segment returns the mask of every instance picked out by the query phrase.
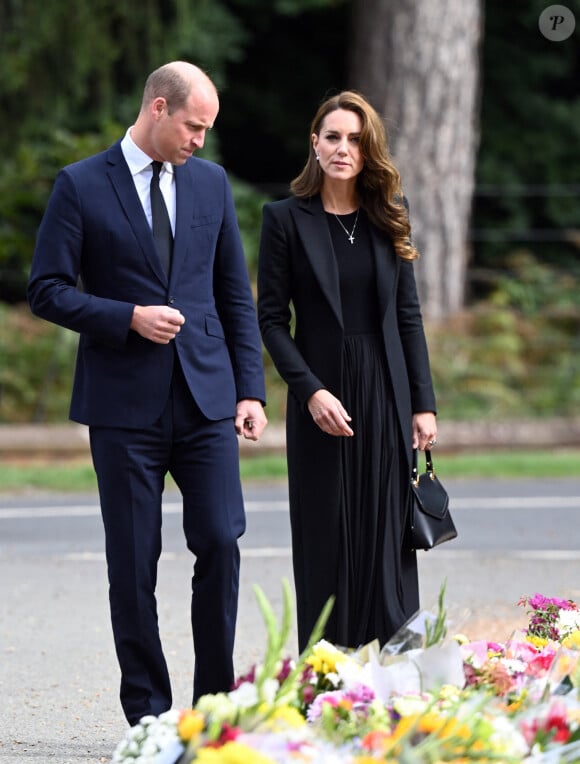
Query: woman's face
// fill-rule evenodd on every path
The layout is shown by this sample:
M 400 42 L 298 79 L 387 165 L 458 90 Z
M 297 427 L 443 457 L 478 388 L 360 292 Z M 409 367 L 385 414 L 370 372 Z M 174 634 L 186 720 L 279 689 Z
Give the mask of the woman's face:
M 360 134 L 362 127 L 361 117 L 355 112 L 343 109 L 339 109 L 331 112 L 324 118 L 318 135 L 312 134 L 312 144 L 315 151 L 319 156 L 319 164 L 322 170 L 329 179 L 336 180 L 352 180 L 360 173 L 364 165 L 364 160 L 360 147 Z

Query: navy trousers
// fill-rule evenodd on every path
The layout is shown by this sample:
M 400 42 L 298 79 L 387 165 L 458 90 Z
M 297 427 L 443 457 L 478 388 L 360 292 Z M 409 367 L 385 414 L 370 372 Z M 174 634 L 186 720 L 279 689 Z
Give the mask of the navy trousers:
M 211 421 L 202 415 L 189 390 L 177 359 L 170 395 L 160 419 L 150 427 L 138 430 L 130 429 L 90 427 L 91 452 L 97 477 L 105 534 L 111 616 L 116 651 L 121 671 L 120 699 L 127 721 L 132 725 L 146 714 L 158 715 L 172 707 L 172 696 L 169 675 L 159 635 L 156 596 L 157 566 L 162 547 L 162 495 L 166 473 L 172 475 L 183 497 L 183 526 L 187 547 L 195 557 L 192 581 L 191 617 L 195 663 L 193 683 L 193 703 L 203 694 L 230 690 L 234 678 L 233 655 L 239 584 L 239 557 L 238 539 L 245 531 L 245 517 L 239 471 L 238 443 L 232 419 Z

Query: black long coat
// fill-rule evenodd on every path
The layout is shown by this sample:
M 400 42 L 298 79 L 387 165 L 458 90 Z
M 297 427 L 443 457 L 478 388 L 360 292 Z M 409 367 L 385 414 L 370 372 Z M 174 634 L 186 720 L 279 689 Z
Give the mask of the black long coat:
M 338 271 L 327 222 L 319 196 L 304 200 L 292 198 L 264 205 L 258 275 L 258 315 L 263 341 L 279 373 L 288 385 L 287 417 L 286 421 L 290 511 L 292 531 L 294 576 L 297 595 L 299 642 L 304 647 L 314 623 L 329 595 L 334 593 L 337 567 L 340 451 L 339 438 L 323 433 L 313 421 L 305 403 L 316 390 L 325 388 L 342 400 L 341 370 L 342 366 L 343 329 Z M 424 331 L 412 264 L 397 256 L 388 235 L 370 225 L 385 352 L 395 394 L 395 404 L 406 455 L 410 462 L 412 443 L 412 413 L 436 410 Z

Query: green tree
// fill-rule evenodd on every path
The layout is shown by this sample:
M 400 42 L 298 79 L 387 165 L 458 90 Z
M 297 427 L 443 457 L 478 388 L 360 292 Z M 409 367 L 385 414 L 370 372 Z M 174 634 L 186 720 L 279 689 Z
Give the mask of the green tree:
M 137 8 L 134 0 L 77 0 L 72 4 L 63 0 L 53 0 L 49 3 L 38 0 L 0 0 L 0 68 L 3 74 L 0 90 L 0 106 L 4 117 L 0 134 L 0 145 L 5 151 L 26 138 L 44 140 L 48 128 L 60 127 L 76 132 L 93 131 L 110 120 L 125 123 L 133 117 L 139 105 L 143 80 L 147 73 L 167 60 L 184 57 L 195 61 L 209 71 L 218 84 L 222 84 L 225 63 L 239 57 L 244 34 L 237 20 L 219 0 L 147 0 Z
M 106 147 L 132 122 L 139 108 L 145 76 L 153 69 L 171 59 L 185 58 L 194 61 L 208 71 L 219 86 L 223 83 L 226 63 L 239 57 L 245 33 L 237 19 L 222 3 L 205 0 L 146 0 L 137 14 L 133 0 L 78 0 L 73 4 L 60 0 L 42 4 L 39 0 L 0 0 L 0 70 L 4 73 L 0 85 L 0 108 L 4 117 L 0 129 L 0 147 L 7 158 L 0 169 L 0 301 L 15 303 L 25 300 L 25 286 L 36 232 L 56 173 L 61 166 Z
M 479 193 L 475 199 L 473 224 L 475 242 L 474 263 L 479 270 L 474 272 L 476 292 L 484 295 L 490 287 L 489 271 L 480 269 L 503 268 L 511 252 L 524 245 L 538 258 L 561 267 L 574 268 L 578 261 L 580 244 L 578 207 L 580 203 L 580 186 L 578 182 L 578 149 L 580 138 L 580 0 L 571 0 L 565 4 L 576 16 L 576 29 L 572 36 L 561 42 L 550 41 L 541 34 L 538 25 L 539 16 L 548 4 L 542 0 L 508 3 L 497 0 L 486 0 L 481 121 L 481 142 L 476 176 Z

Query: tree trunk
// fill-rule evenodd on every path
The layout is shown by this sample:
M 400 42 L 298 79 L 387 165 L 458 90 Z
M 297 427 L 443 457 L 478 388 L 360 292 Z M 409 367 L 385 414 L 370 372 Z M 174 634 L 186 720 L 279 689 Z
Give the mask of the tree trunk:
M 362 92 L 385 118 L 393 159 L 402 176 L 404 192 L 409 199 L 413 240 L 422 256 L 417 268 L 417 277 L 425 316 L 436 321 L 458 311 L 464 305 L 467 267 L 470 251 L 469 230 L 478 139 L 479 97 L 479 47 L 482 25 L 482 0 L 353 0 L 351 63 L 349 67 L 351 87 Z

